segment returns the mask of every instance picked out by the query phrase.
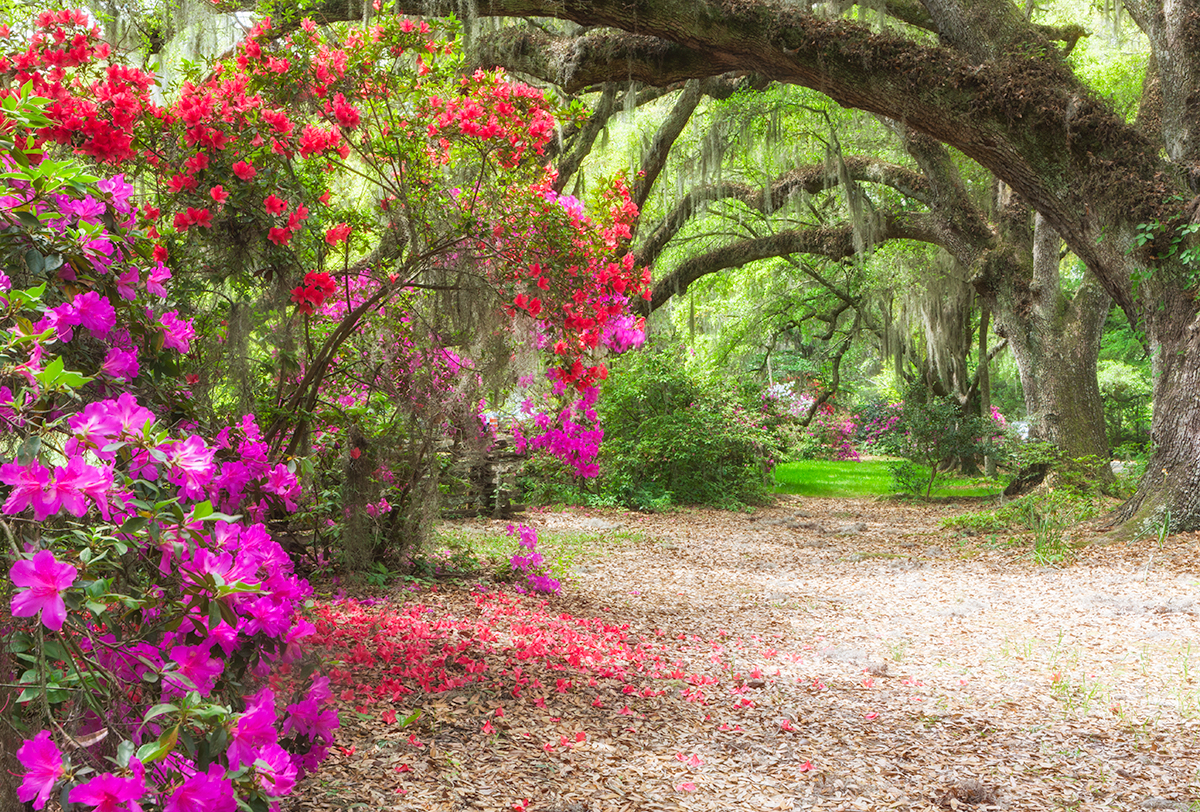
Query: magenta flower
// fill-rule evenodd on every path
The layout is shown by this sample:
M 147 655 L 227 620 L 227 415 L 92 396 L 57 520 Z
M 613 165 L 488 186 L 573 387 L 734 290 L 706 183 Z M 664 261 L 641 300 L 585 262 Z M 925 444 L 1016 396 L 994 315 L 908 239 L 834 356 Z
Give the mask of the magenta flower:
M 257 755 L 256 766 L 259 772 L 259 784 L 268 795 L 277 797 L 289 794 L 295 786 L 298 770 L 289 753 L 277 744 L 273 743 L 263 747 Z
M 100 337 L 106 336 L 115 326 L 116 321 L 115 310 L 107 297 L 101 297 L 96 291 L 89 291 L 76 297 L 73 301 L 77 316 L 81 325 Z
M 137 801 L 144 796 L 146 791 L 144 779 L 139 777 L 120 777 L 111 773 L 105 773 L 97 776 L 87 783 L 71 788 L 67 799 L 72 803 L 82 803 L 95 807 L 95 812 L 141 812 L 141 808 Z
M 142 436 L 147 423 L 153 422 L 156 418 L 150 410 L 139 405 L 135 397 L 127 392 L 122 394 L 114 401 L 104 401 L 109 407 L 109 413 L 117 422 L 122 432 L 132 436 Z
M 49 731 L 43 729 L 34 738 L 26 740 L 17 751 L 17 757 L 25 769 L 24 778 L 17 792 L 18 800 L 25 802 L 33 801 L 34 809 L 39 810 L 44 807 L 57 779 L 64 774 L 61 751 L 51 739 Z
M 134 267 L 130 267 L 127 271 L 118 278 L 117 287 L 118 294 L 125 300 L 131 301 L 136 298 L 136 287 L 140 281 L 140 273 L 138 268 Z
M 246 700 L 247 710 L 240 716 L 231 733 L 227 756 L 230 766 L 235 769 L 244 764 L 251 764 L 258 758 L 261 749 L 268 745 L 275 744 L 277 740 L 275 702 L 274 693 L 267 686 Z
M 164 674 L 165 694 L 182 695 L 194 689 L 205 695 L 211 692 L 224 667 L 224 662 L 211 656 L 212 640 L 208 643 L 195 646 L 175 646 L 170 651 L 170 657 L 177 665 L 176 671 Z
M 276 494 L 283 499 L 285 507 L 288 511 L 295 511 L 297 507 L 295 500 L 300 496 L 301 486 L 294 474 L 282 463 L 278 463 L 268 475 L 261 488 L 266 492 Z
M 147 279 L 146 286 L 147 291 L 161 298 L 165 298 L 168 294 L 162 284 L 173 276 L 170 271 L 161 261 L 156 264 L 155 268 L 151 270 Z
M 195 329 L 189 320 L 179 318 L 177 311 L 170 311 L 163 314 L 160 318 L 160 323 L 163 329 L 164 341 L 163 346 L 167 348 L 173 348 L 186 355 L 190 350 L 190 340 L 195 337 Z
M 231 782 L 225 779 L 225 769 L 217 764 L 211 764 L 207 773 L 196 773 L 189 778 L 177 789 L 170 793 L 164 804 L 164 812 L 234 812 L 237 806 Z
M 101 371 L 113 378 L 127 380 L 131 380 L 136 377 L 140 369 L 137 348 L 125 350 L 113 346 L 108 352 L 101 366 Z
M 0 466 L 0 481 L 13 487 L 8 498 L 0 510 L 7 514 L 14 515 L 21 512 L 27 507 L 33 506 L 35 520 L 40 521 L 57 512 L 62 503 L 51 482 L 51 471 L 35 459 L 26 466 L 13 462 Z
M 87 510 L 86 497 L 94 501 L 105 519 L 109 518 L 108 492 L 113 488 L 113 475 L 111 470 L 92 466 L 83 461 L 81 457 L 75 456 L 70 459 L 66 467 L 58 466 L 55 472 L 55 489 L 61 502 L 61 506 L 76 517 L 83 516 Z
M 10 568 L 9 576 L 18 589 L 11 599 L 11 612 L 14 617 L 32 617 L 42 610 L 42 623 L 49 629 L 59 632 L 65 620 L 67 610 L 61 593 L 73 584 L 78 570 L 72 565 L 58 562 L 49 550 L 41 550 L 35 554 L 31 560 L 16 560 Z
M 180 486 L 182 495 L 190 499 L 201 499 L 205 496 L 204 488 L 212 479 L 215 472 L 214 456 L 216 451 L 210 447 L 198 435 L 193 435 L 181 442 L 176 442 L 162 448 L 172 466 L 168 478 L 171 483 Z

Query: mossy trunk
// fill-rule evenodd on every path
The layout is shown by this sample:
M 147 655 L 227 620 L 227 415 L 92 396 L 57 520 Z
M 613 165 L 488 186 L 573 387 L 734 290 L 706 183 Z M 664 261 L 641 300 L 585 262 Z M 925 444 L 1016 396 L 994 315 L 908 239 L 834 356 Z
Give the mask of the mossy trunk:
M 1200 529 L 1200 307 L 1193 298 L 1178 290 L 1175 295 L 1164 294 L 1160 308 L 1150 316 L 1148 327 L 1153 347 L 1154 409 L 1151 435 L 1155 447 L 1136 494 L 1122 506 L 1113 518 L 1122 525 L 1114 533 L 1115 538 L 1134 538 L 1157 533 L 1165 527 L 1172 533 Z
M 1102 402 L 1097 379 L 1097 364 L 1102 332 L 1111 301 L 1095 279 L 1088 276 L 1071 297 L 1063 291 L 1059 271 L 1061 240 L 1040 215 L 1036 218 L 1030 260 L 1032 275 L 1010 273 L 991 280 L 998 331 L 1009 340 L 1018 368 L 1032 437 L 1051 443 L 1067 459 L 1091 457 L 1106 461 L 1109 455 Z M 1112 478 L 1105 465 L 1098 469 L 1104 478 Z

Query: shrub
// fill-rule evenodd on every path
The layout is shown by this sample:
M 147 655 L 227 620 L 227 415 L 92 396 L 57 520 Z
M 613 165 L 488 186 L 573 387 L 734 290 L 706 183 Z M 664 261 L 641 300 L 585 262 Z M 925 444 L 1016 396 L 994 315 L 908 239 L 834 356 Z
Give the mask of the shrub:
M 733 508 L 766 501 L 769 496 L 769 471 L 780 449 L 777 437 L 764 427 L 757 408 L 751 409 L 727 395 L 736 388 L 705 380 L 688 368 L 679 354 L 659 349 L 632 354 L 615 367 L 604 387 L 598 410 L 604 434 L 601 456 L 602 488 L 627 505 L 641 509 L 656 509 L 671 504 L 699 504 Z
M 905 442 L 901 449 L 904 457 L 929 468 L 929 477 L 925 487 L 925 497 L 929 497 L 939 471 L 958 463 L 961 458 L 990 452 L 996 427 L 992 421 L 964 413 L 962 406 L 952 398 L 935 396 L 917 384 L 905 396 L 901 422 L 905 431 Z
M 856 441 L 872 453 L 893 456 L 903 456 L 905 440 L 903 421 L 903 402 L 890 403 L 883 401 L 874 401 L 863 406 L 858 413 Z
M 24 771 L 18 797 L 41 809 L 51 795 L 106 808 L 205 803 L 217 810 L 264 809 L 292 791 L 299 774 L 320 764 L 338 721 L 326 678 L 316 678 L 301 656 L 302 639 L 314 629 L 298 612 L 310 591 L 263 522 L 295 510 L 300 488 L 292 468 L 272 461 L 253 416 L 215 432 L 169 423 L 153 395 L 172 395 L 167 384 L 149 385 L 194 339 L 193 326 L 165 304 L 167 272 L 161 261 L 144 281 L 129 263 L 157 249 L 133 226 L 132 186 L 119 177 L 98 181 L 68 161 L 32 164 L 29 152 L 0 129 L 0 163 L 7 169 L 0 213 L 0 249 L 11 277 L 0 270 L 0 416 L 0 469 L 11 588 L 0 630 L 8 656 L 22 671 L 0 677 L 19 692 L 4 718 L 28 736 L 15 754 Z M 6 115 L 28 126 L 39 121 L 38 102 L 23 98 L 5 102 Z

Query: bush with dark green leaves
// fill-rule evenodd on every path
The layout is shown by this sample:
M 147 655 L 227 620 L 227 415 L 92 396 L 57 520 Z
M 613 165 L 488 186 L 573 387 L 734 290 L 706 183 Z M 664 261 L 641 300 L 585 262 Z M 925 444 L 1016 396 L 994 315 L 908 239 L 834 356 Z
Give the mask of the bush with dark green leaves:
M 976 415 L 966 413 L 960 404 L 952 398 L 935 396 L 921 385 L 911 387 L 905 395 L 900 423 L 904 431 L 901 454 L 909 460 L 928 467 L 929 476 L 923 487 L 925 498 L 929 497 L 939 471 L 949 470 L 965 458 L 990 453 L 997 430 L 995 424 Z M 912 471 L 905 468 L 902 472 L 893 471 L 899 486 L 913 493 L 917 484 Z
M 715 378 L 709 379 L 690 369 L 679 351 L 651 349 L 621 357 L 605 383 L 597 407 L 604 433 L 601 449 L 601 488 L 625 505 L 639 509 L 656 509 L 677 503 L 736 508 L 769 500 L 770 472 L 781 450 L 777 436 L 767 428 L 759 405 L 750 406 L 740 399 L 736 385 Z

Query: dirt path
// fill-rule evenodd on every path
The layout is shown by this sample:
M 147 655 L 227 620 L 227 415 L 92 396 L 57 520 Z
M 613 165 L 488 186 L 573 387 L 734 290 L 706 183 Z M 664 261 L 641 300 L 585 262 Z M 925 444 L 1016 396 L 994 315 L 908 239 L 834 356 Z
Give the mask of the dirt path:
M 505 809 L 551 810 L 736 809 L 1200 809 L 1200 586 L 1197 536 L 1085 551 L 1067 568 L 1038 568 L 1021 549 L 952 534 L 937 525 L 948 510 L 863 501 L 791 499 L 751 515 L 699 511 L 653 516 L 611 513 L 530 515 L 544 533 L 579 529 L 613 540 L 602 557 L 577 565 L 574 584 L 541 611 L 532 599 L 502 611 L 456 590 L 418 596 L 434 615 L 483 618 L 499 637 L 489 650 L 491 682 L 406 700 L 427 714 L 407 730 L 378 724 L 374 708 L 347 722 L 330 766 L 302 792 L 298 808 Z M 555 626 L 564 617 L 598 619 L 586 644 Z

